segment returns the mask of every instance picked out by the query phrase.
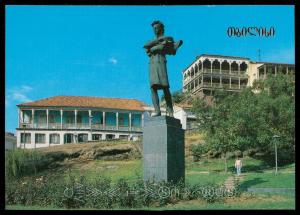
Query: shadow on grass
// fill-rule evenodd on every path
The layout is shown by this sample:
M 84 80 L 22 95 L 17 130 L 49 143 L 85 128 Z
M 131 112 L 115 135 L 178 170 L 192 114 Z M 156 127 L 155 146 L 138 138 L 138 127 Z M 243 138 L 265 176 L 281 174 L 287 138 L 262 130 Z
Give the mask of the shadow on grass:
M 252 172 L 261 173 L 265 170 L 270 169 L 270 167 L 269 166 L 265 164 L 261 165 L 257 166 L 259 165 L 249 165 L 245 164 L 247 165 L 243 166 L 241 170 L 242 170 L 242 173 L 248 172 Z M 236 172 L 236 168 L 231 166 L 231 167 L 228 168 L 228 170 L 232 172 Z
M 262 183 L 267 182 L 267 181 L 260 178 L 256 178 L 246 181 L 242 182 L 239 187 L 240 187 L 241 190 L 246 191 L 247 191 L 247 189 L 255 185 Z

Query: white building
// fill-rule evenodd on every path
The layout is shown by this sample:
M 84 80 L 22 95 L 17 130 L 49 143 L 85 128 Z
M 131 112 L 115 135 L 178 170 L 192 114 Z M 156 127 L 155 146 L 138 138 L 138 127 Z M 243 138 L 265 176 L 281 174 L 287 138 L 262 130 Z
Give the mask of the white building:
M 57 96 L 17 105 L 19 110 L 19 125 L 16 132 L 17 140 L 17 147 L 28 148 L 33 148 L 48 147 L 54 145 L 60 145 L 70 143 L 82 142 L 112 139 L 119 139 L 134 140 L 142 135 L 142 128 L 144 124 L 144 117 L 146 104 L 142 102 L 132 99 L 106 98 L 78 96 Z
M 175 104 L 174 107 L 174 117 L 180 120 L 183 129 L 186 130 L 192 130 L 196 128 L 197 128 L 196 116 L 195 114 L 191 112 L 191 109 L 192 105 L 186 104 Z
M 238 92 L 248 86 L 252 86 L 255 79 L 256 80 L 265 78 L 269 75 L 277 75 L 277 73 L 290 74 L 288 73 L 294 74 L 295 70 L 295 65 L 291 64 L 281 63 L 259 62 L 252 61 L 248 58 L 232 56 L 214 55 L 202 54 L 195 59 L 187 68 L 182 71 L 183 78 L 182 82 L 183 86 L 183 92 L 189 92 L 193 95 L 197 95 L 201 97 L 206 96 L 213 96 L 216 89 L 223 89 L 234 92 Z

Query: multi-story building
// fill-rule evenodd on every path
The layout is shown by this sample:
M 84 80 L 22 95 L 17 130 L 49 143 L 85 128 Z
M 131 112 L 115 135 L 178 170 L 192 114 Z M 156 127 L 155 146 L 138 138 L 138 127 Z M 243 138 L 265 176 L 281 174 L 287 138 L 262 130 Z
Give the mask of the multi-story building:
M 256 62 L 252 61 L 248 58 L 240 57 L 216 55 L 210 55 L 204 54 L 197 57 L 187 68 L 183 70 L 183 92 L 189 92 L 193 95 L 199 95 L 200 97 L 213 95 L 216 89 L 224 89 L 228 91 L 237 92 L 248 86 L 252 86 L 255 79 L 265 78 L 269 74 L 276 75 L 279 71 L 285 74 L 294 73 L 296 67 L 292 64 L 287 64 L 263 62 Z
M 60 145 L 68 143 L 93 141 L 94 140 L 121 139 L 131 139 L 140 137 L 142 134 L 142 129 L 144 122 L 144 117 L 146 104 L 137 100 L 130 99 L 108 98 L 77 96 L 57 96 L 17 105 L 19 112 L 19 125 L 16 132 L 17 138 L 17 147 L 26 148 L 32 148 L 47 147 L 53 145 Z

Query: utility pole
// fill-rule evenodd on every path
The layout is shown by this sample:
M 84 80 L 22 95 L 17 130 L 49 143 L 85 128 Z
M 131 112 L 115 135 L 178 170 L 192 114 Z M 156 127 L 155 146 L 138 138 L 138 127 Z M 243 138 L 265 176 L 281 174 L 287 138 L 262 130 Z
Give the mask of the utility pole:
M 261 53 L 259 48 L 258 51 L 258 61 L 261 61 Z
M 277 159 L 278 161 L 277 156 L 277 145 L 276 141 L 277 143 L 277 138 L 281 137 L 277 135 L 274 135 L 273 138 L 275 150 L 275 174 L 277 174 L 278 170 L 278 164 Z

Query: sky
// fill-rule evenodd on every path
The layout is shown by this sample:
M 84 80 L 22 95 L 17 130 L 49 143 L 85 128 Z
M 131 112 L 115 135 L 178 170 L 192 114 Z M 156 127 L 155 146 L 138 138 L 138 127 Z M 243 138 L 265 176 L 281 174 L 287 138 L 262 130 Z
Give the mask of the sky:
M 59 95 L 93 96 L 136 99 L 151 105 L 148 58 L 142 45 L 155 37 L 151 25 L 154 20 L 160 20 L 165 24 L 165 36 L 172 36 L 176 41 L 182 38 L 183 44 L 175 56 L 167 56 L 167 65 L 171 93 L 182 89 L 182 71 L 200 54 L 212 54 L 247 57 L 254 61 L 258 61 L 258 50 L 260 50 L 261 61 L 295 63 L 295 53 L 294 6 L 232 6 L 196 5 L 194 6 L 6 6 L 5 22 L 5 131 L 15 132 L 18 122 L 18 113 L 16 105 L 22 103 Z M 231 26 L 240 27 L 275 27 L 275 37 L 228 37 L 227 30 Z

